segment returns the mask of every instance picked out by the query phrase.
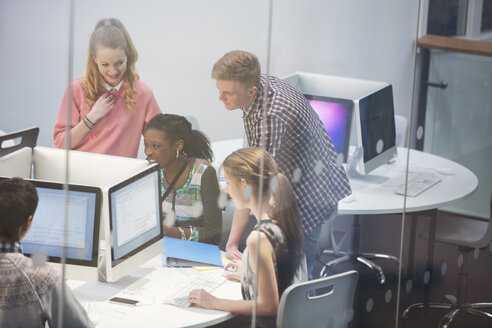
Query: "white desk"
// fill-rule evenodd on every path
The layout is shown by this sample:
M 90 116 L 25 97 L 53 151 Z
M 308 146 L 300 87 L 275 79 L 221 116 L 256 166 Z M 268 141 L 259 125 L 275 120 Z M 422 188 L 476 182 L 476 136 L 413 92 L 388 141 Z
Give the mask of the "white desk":
M 406 197 L 405 212 L 415 212 L 444 207 L 471 196 L 476 190 L 478 186 L 478 180 L 474 173 L 465 167 L 450 160 L 432 154 L 410 149 L 409 171 L 433 173 L 440 177 L 441 181 L 416 197 Z M 399 185 L 405 182 L 407 152 L 407 148 L 398 148 L 398 159 L 394 163 L 381 166 L 362 179 L 351 179 L 350 182 L 355 200 L 349 203 L 339 202 L 338 214 L 381 214 L 402 213 L 404 206 L 404 197 L 394 193 L 394 189 Z M 452 169 L 453 175 L 448 176 L 437 173 L 435 168 L 445 168 Z
M 160 257 L 156 257 L 130 275 L 113 284 L 97 282 L 67 281 L 76 296 L 86 309 L 91 319 L 97 327 L 146 327 L 204 327 L 222 322 L 234 316 L 227 312 L 208 310 L 196 307 L 184 308 L 174 306 L 163 303 L 164 296 L 173 289 L 175 285 L 188 279 L 187 272 L 191 271 L 195 274 L 200 273 L 213 273 L 209 271 L 199 272 L 191 268 L 187 269 L 169 268 L 162 266 Z M 242 299 L 239 282 L 228 281 L 219 287 L 211 294 L 219 297 L 238 300 Z M 134 307 L 110 303 L 106 301 L 113 296 L 120 296 L 139 300 L 142 305 Z M 216 269 L 214 274 L 221 274 L 224 270 Z
M 408 150 L 404 148 L 398 148 L 398 156 L 395 162 L 380 166 L 368 175 L 360 178 L 350 178 L 350 184 L 352 189 L 354 200 L 350 202 L 339 201 L 337 214 L 354 215 L 353 232 L 351 249 L 345 255 L 327 263 L 326 268 L 348 260 L 362 262 L 376 273 L 380 286 L 384 285 L 386 280 L 383 270 L 375 263 L 369 260 L 362 255 L 359 248 L 360 228 L 359 215 L 395 214 L 406 212 L 411 212 L 412 224 L 409 251 L 410 249 L 408 270 L 411 274 L 413 270 L 415 239 L 415 218 L 419 216 L 430 217 L 426 267 L 431 270 L 433 263 L 437 208 L 443 207 L 468 197 L 474 193 L 478 186 L 478 179 L 470 170 L 455 162 L 432 154 L 410 149 L 409 172 L 421 173 L 431 173 L 440 177 L 442 180 L 416 197 L 405 197 L 397 194 L 393 191 L 405 181 L 407 166 L 407 156 Z M 436 168 L 447 168 L 452 171 L 453 175 L 443 175 L 436 172 Z M 371 258 L 384 258 L 400 261 L 396 256 L 380 254 Z M 430 297 L 429 291 L 425 291 L 426 303 Z

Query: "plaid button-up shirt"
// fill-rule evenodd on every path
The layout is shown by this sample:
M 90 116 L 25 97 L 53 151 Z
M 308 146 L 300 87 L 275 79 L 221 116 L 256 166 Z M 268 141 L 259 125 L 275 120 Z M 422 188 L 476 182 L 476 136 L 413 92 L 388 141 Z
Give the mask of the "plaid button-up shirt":
M 299 91 L 276 77 L 263 75 L 255 98 L 250 108 L 244 111 L 243 119 L 248 140 L 250 147 L 261 147 L 261 135 L 265 135 L 265 149 L 273 155 L 279 167 L 280 172 L 290 180 L 296 196 L 303 223 L 305 233 L 310 234 L 318 224 L 329 217 L 333 212 L 339 200 L 352 193 L 347 176 L 344 169 L 336 163 L 337 154 L 329 136 L 317 114 L 311 107 L 305 98 Z M 266 113 L 264 113 L 264 92 L 269 83 L 267 98 Z M 265 117 L 266 125 L 262 122 Z

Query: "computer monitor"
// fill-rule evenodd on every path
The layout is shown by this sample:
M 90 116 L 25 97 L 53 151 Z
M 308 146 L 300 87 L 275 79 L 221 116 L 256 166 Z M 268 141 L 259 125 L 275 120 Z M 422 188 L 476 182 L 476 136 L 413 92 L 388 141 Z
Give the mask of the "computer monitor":
M 352 122 L 353 104 L 354 106 L 353 100 L 330 97 L 313 95 L 309 94 L 304 94 L 311 106 L 319 116 L 336 150 L 337 154 L 343 154 L 343 163 L 347 162 L 350 140 L 350 129 Z
M 163 252 L 163 228 L 161 216 L 160 185 L 159 166 L 155 164 L 108 189 L 108 203 L 109 215 L 105 220 L 105 245 L 104 268 L 105 275 L 104 279 L 108 282 L 113 282 L 121 278 L 149 260 Z
M 386 86 L 370 94 L 355 101 L 358 145 L 363 147 L 363 155 L 360 161 L 360 169 L 362 174 L 367 174 L 378 167 L 384 164 L 397 155 L 396 138 L 394 112 L 392 85 L 386 85 Z
M 102 195 L 101 188 L 69 184 L 66 192 L 62 183 L 58 183 L 35 180 L 28 180 L 35 185 L 38 194 L 39 202 L 33 218 L 31 228 L 21 242 L 24 254 L 32 256 L 36 254 L 46 254 L 49 264 L 61 268 L 62 257 L 65 257 L 65 270 L 67 279 L 90 281 L 98 281 L 98 263 L 100 220 L 100 215 Z

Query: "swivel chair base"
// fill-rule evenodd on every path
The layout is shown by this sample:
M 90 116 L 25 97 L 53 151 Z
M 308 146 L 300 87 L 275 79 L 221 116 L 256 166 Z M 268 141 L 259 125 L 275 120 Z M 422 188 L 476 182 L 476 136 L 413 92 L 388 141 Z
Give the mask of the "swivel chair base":
M 320 272 L 320 277 L 326 277 L 334 273 L 332 269 L 335 265 L 345 262 L 350 261 L 356 261 L 362 263 L 370 269 L 376 274 L 379 286 L 384 286 L 386 283 L 386 278 L 383 269 L 378 265 L 369 259 L 388 259 L 396 261 L 399 265 L 400 262 L 398 258 L 394 256 L 385 254 L 372 253 L 350 254 L 346 252 L 342 252 L 336 253 L 331 250 L 325 250 L 321 253 L 324 255 L 341 255 L 341 257 L 328 262 L 322 268 Z
M 464 305 L 458 305 L 454 296 L 450 295 L 447 295 L 443 298 L 448 299 L 449 303 L 430 303 L 428 306 L 429 309 L 452 310 L 442 317 L 439 323 L 439 328 L 449 328 L 453 321 L 459 313 L 467 313 L 471 315 L 488 319 L 492 319 L 492 314 L 478 309 L 483 308 L 488 308 L 492 307 L 492 303 L 472 303 Z M 417 303 L 412 305 L 405 310 L 402 315 L 402 319 L 405 320 L 410 312 L 416 309 L 424 309 L 424 303 Z
M 337 264 L 349 261 L 362 263 L 374 272 L 377 277 L 379 286 L 384 286 L 386 283 L 386 278 L 382 268 L 370 259 L 388 259 L 396 261 L 400 266 L 400 259 L 392 255 L 373 253 L 360 253 L 359 241 L 360 235 L 360 230 L 359 217 L 357 214 L 354 218 L 351 252 L 338 252 L 334 250 L 323 250 L 320 255 L 341 256 L 325 264 L 324 264 L 320 272 L 320 277 L 325 277 L 331 275 L 333 272 L 332 268 Z

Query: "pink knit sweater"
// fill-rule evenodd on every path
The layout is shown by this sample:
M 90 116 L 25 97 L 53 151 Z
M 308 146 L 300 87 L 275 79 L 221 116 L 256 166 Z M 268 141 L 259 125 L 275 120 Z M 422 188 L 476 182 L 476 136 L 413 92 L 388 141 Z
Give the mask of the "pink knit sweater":
M 114 107 L 108 115 L 97 122 L 95 126 L 79 144 L 75 148 L 75 150 L 121 156 L 130 157 L 136 157 L 138 152 L 140 137 L 147 123 L 156 115 L 162 113 L 154 97 L 151 89 L 143 81 L 139 80 L 135 82 L 136 96 L 136 103 L 132 109 L 127 108 L 124 98 L 125 87 L 123 85 L 118 92 Z M 84 91 L 82 85 L 85 77 L 80 77 L 71 82 L 72 91 L 71 112 L 71 127 L 77 125 L 89 111 L 85 98 Z M 68 90 L 66 90 L 60 106 L 54 129 L 54 146 L 60 148 L 66 133 L 67 97 Z

